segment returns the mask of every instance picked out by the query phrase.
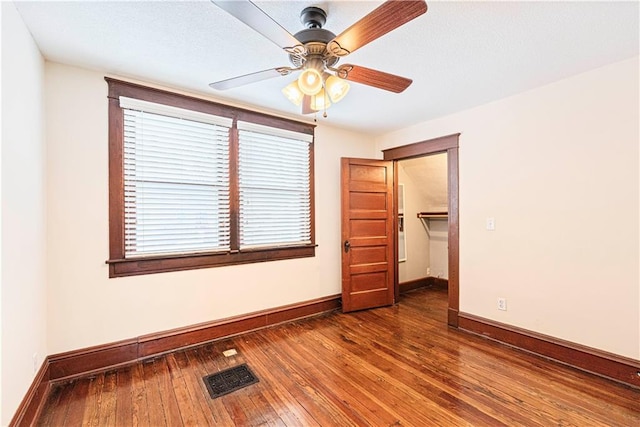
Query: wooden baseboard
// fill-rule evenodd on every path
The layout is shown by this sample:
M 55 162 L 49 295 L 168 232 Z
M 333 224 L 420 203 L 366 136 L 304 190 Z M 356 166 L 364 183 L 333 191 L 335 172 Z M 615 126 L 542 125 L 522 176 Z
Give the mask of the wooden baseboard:
M 422 278 L 416 279 L 400 283 L 399 284 L 400 293 L 405 293 L 417 289 L 429 286 L 429 277 L 424 277 Z
M 169 331 L 142 336 L 138 338 L 139 348 L 139 358 L 145 358 L 187 347 L 201 344 L 209 341 L 253 331 L 281 323 L 316 315 L 336 310 L 341 307 L 341 295 L 332 296 L 253 313 L 246 315 L 234 317 L 218 321 L 205 323 L 184 328 L 180 328 Z
M 10 427 L 33 425 L 37 419 L 43 408 L 47 398 L 50 386 L 49 377 L 50 373 L 49 368 L 49 361 L 45 358 L 41 367 L 37 373 L 30 387 L 9 424 Z
M 518 348 L 581 370 L 595 374 L 640 389 L 640 361 L 585 346 L 527 330 L 465 313 L 458 313 L 458 320 L 460 329 Z
M 448 279 L 441 278 L 435 277 L 429 277 L 429 286 L 434 287 L 432 288 L 447 290 L 448 288 Z
M 9 425 L 13 426 L 31 425 L 35 422 L 45 402 L 51 384 L 107 370 L 134 363 L 140 360 L 157 356 L 161 354 L 231 336 L 264 328 L 285 322 L 296 320 L 337 310 L 341 307 L 341 294 L 326 297 L 229 318 L 142 336 L 127 340 L 52 355 L 47 357 Z
M 138 359 L 138 338 L 126 340 L 57 354 L 49 356 L 50 370 L 50 381 L 64 380 L 100 371 L 107 369 L 132 363 Z
M 448 289 L 448 281 L 449 280 L 430 276 L 403 282 L 404 283 L 399 283 L 400 293 L 405 293 L 417 289 L 425 287 L 430 287 L 438 289 Z

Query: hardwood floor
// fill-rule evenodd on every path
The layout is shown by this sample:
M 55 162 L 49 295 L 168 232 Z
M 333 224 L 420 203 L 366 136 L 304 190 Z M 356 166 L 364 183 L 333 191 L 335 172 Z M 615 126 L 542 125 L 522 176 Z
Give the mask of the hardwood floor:
M 398 306 L 346 314 L 335 313 L 287 324 L 178 352 L 123 368 L 53 386 L 37 425 L 46 426 L 161 426 L 170 425 L 205 426 L 262 425 L 285 426 L 342 426 L 346 425 L 403 426 L 640 426 L 640 391 L 581 372 L 446 326 L 446 291 L 420 289 L 404 295 Z M 210 398 L 202 377 L 246 362 L 259 379 L 258 383 L 216 399 Z M 237 356 L 224 357 L 221 352 L 231 348 L 238 350 Z

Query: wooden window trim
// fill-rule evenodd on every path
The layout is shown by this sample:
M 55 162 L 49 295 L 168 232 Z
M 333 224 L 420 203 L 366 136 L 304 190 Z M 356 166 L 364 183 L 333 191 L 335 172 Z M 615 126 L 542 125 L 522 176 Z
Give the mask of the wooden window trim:
M 239 208 L 238 203 L 237 156 L 238 136 L 236 124 L 238 120 L 314 135 L 314 125 L 229 106 L 202 99 L 105 77 L 108 84 L 109 144 L 109 260 L 106 261 L 109 266 L 109 278 L 118 277 L 261 262 L 290 259 L 315 256 L 314 150 L 313 141 L 310 145 L 310 185 L 311 243 L 303 245 L 279 246 L 242 250 L 238 248 L 238 236 L 239 231 L 238 218 Z M 123 170 L 124 122 L 123 111 L 119 104 L 120 96 L 138 99 L 206 113 L 233 119 L 233 126 L 230 132 L 230 205 L 231 251 L 175 255 L 125 259 L 124 236 L 124 179 Z

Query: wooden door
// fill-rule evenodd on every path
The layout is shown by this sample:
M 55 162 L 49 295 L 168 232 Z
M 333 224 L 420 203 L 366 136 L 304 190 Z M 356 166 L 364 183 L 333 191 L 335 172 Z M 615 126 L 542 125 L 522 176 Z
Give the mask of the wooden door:
M 393 162 L 367 159 L 342 158 L 341 167 L 342 235 L 342 303 L 344 312 L 346 312 L 394 304 L 394 277 L 395 265 L 393 233 L 394 229 L 393 212 Z

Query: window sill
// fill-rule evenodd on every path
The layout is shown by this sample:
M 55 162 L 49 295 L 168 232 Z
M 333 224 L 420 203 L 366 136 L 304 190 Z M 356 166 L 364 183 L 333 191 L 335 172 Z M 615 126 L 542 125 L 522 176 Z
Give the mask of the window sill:
M 315 245 L 307 245 L 303 246 L 279 247 L 256 249 L 246 251 L 217 253 L 208 253 L 189 255 L 151 257 L 145 258 L 109 260 L 105 262 L 109 265 L 109 277 L 111 278 L 167 272 L 243 264 L 250 263 L 291 259 L 315 256 Z

